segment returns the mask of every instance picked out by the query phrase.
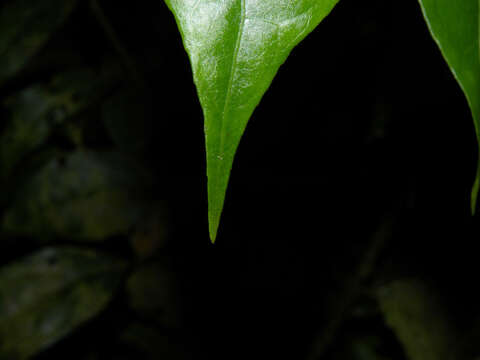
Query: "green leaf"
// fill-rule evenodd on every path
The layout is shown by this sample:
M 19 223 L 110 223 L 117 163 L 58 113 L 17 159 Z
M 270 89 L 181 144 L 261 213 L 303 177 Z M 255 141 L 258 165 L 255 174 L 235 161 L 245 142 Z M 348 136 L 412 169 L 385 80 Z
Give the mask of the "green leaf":
M 402 279 L 383 285 L 377 292 L 377 300 L 387 323 L 395 333 L 405 349 L 408 359 L 413 360 L 435 360 L 464 359 L 468 358 L 464 352 L 458 331 L 450 319 L 451 315 L 444 310 L 444 305 L 432 287 L 420 280 L 414 279 Z
M 166 0 L 167 4 L 174 14 L 183 38 L 184 45 L 190 58 L 195 82 L 205 118 L 209 207 L 209 226 L 211 240 L 215 240 L 223 205 L 229 177 L 235 153 L 248 121 L 279 68 L 291 51 L 305 36 L 311 32 L 334 7 L 339 0 Z
M 128 163 L 125 158 L 115 153 L 97 153 L 89 151 L 78 151 L 59 159 L 54 159 L 47 164 L 21 189 L 11 208 L 7 210 L 1 227 L 7 234 L 27 236 L 46 241 L 56 238 L 87 242 L 98 242 L 113 236 L 125 234 L 131 230 L 144 213 L 149 205 L 148 195 L 149 183 L 149 176 L 143 169 Z
M 473 115 L 477 138 L 480 138 L 480 67 L 479 44 L 479 0 L 419 0 L 430 31 L 465 94 Z M 473 187 L 471 204 L 473 212 L 475 210 L 480 184 L 480 166 L 479 166 L 475 183 Z
M 110 74 L 99 74 L 87 69 L 81 68 L 58 74 L 53 77 L 46 83 L 35 84 L 6 98 L 2 103 L 9 115 L 5 120 L 5 127 L 0 135 L 0 180 L 4 180 L 11 176 L 16 167 L 22 166 L 22 161 L 40 148 L 45 145 L 55 129 L 83 112 L 90 106 L 95 103 L 110 86 L 113 81 Z M 77 129 L 73 130 L 73 123 L 70 128 L 72 137 L 82 137 Z
M 76 5 L 76 0 L 45 0 L 41 1 L 33 0 L 21 0 L 17 1 L 10 1 L 1 5 L 0 18 L 0 84 L 14 75 L 44 46 L 50 37 L 66 20 Z
M 8 265 L 0 270 L 0 359 L 21 360 L 31 358 L 31 356 L 50 346 L 102 311 L 111 299 L 120 284 L 126 269 L 126 263 L 116 258 L 83 249 L 65 248 L 48 248 Z

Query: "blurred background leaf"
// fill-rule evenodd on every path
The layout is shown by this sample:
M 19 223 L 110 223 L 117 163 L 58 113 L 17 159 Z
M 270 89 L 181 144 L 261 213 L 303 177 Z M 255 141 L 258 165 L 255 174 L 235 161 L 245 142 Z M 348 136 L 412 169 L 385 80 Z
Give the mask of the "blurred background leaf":
M 20 198 L 16 199 L 14 207 L 7 211 L 4 218 L 3 227 L 7 233 L 48 239 L 53 237 L 67 239 L 93 241 L 100 241 L 112 236 L 125 234 L 131 230 L 142 214 L 142 207 L 145 203 L 145 197 L 142 193 L 141 182 L 135 182 L 135 176 L 142 176 L 136 168 L 130 169 L 123 163 L 123 167 L 116 167 L 115 154 L 99 154 L 83 151 L 79 151 L 69 155 L 52 160 L 19 192 Z
M 101 311 L 108 303 L 117 289 L 126 267 L 124 262 L 109 256 L 85 250 L 72 248 L 48 248 L 4 267 L 0 272 L 0 359 L 25 359 L 53 344 Z
M 17 73 L 46 43 L 52 34 L 65 22 L 77 3 L 77 0 L 47 0 L 43 1 L 27 0 L 22 0 L 18 1 L 7 1 L 0 5 L 0 85 L 6 80 Z
M 418 280 L 398 280 L 390 284 L 382 286 L 378 292 L 379 303 L 387 323 L 393 329 L 404 346 L 409 360 L 438 360 L 463 359 L 468 357 L 461 348 L 458 337 L 461 332 L 454 325 L 435 294 L 435 290 Z
M 56 75 L 48 83 L 33 85 L 11 96 L 5 100 L 5 127 L 0 139 L 0 173 L 4 180 L 10 176 L 16 165 L 33 151 L 44 145 L 55 132 L 61 128 L 75 145 L 82 145 L 81 121 L 73 117 L 78 116 L 102 96 L 111 83 L 110 74 L 97 75 L 87 68 L 83 68 Z M 65 124 L 68 120 L 71 123 Z

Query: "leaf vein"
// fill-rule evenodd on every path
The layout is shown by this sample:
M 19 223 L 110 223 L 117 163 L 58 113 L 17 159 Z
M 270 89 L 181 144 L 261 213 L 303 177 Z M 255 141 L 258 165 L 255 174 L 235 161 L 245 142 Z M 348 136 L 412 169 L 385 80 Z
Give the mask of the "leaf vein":
M 219 151 L 223 152 L 225 143 L 225 134 L 224 132 L 225 116 L 230 100 L 232 92 L 234 78 L 237 66 L 238 56 L 238 52 L 239 52 L 244 29 L 246 18 L 246 11 L 245 0 L 240 0 L 241 9 L 241 13 L 238 33 L 237 34 L 236 43 L 234 49 L 232 63 L 230 70 L 228 85 L 223 109 L 222 114 L 222 119 L 220 127 L 220 147 Z

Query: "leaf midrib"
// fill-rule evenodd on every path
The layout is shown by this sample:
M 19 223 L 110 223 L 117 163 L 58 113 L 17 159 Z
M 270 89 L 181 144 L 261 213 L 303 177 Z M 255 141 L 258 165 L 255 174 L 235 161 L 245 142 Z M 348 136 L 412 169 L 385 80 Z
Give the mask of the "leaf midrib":
M 246 17 L 246 9 L 245 0 L 240 0 L 241 11 L 239 27 L 237 34 L 236 41 L 232 58 L 232 64 L 230 68 L 229 78 L 227 87 L 227 91 L 223 108 L 221 121 L 220 128 L 220 146 L 219 151 L 222 154 L 216 154 L 216 156 L 222 156 L 221 160 L 223 160 L 224 153 L 225 137 L 224 129 L 225 119 L 225 115 L 231 99 L 233 85 L 233 81 L 238 64 L 237 65 L 238 55 L 245 25 Z

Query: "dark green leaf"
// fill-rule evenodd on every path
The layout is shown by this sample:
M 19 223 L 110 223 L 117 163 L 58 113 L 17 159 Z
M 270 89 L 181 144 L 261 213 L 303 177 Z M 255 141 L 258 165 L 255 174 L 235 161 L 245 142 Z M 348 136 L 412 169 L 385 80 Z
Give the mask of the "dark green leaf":
M 49 135 L 53 127 L 63 120 L 63 116 L 59 116 L 65 108 L 41 86 L 35 86 L 25 90 L 11 98 L 5 103 L 10 112 L 10 116 L 6 123 L 5 131 L 0 135 L 0 178 L 4 180 L 9 177 L 14 167 L 30 152 L 45 142 Z
M 0 179 L 4 180 L 10 176 L 14 168 L 19 165 L 22 159 L 46 143 L 54 130 L 92 104 L 105 90 L 111 82 L 109 74 L 98 75 L 87 69 L 79 69 L 74 71 L 58 74 L 51 79 L 47 84 L 38 84 L 27 88 L 11 96 L 3 102 L 8 114 L 4 131 L 0 135 Z M 73 138 L 74 142 L 82 143 L 81 135 L 79 127 L 69 126 L 69 137 Z
M 141 195 L 141 189 L 148 180 L 141 177 L 140 169 L 126 167 L 123 158 L 119 158 L 114 154 L 100 154 L 84 151 L 79 151 L 63 158 L 51 160 L 25 187 L 11 209 L 7 211 L 3 224 L 4 231 L 12 234 L 47 238 L 58 237 L 76 240 L 99 241 L 111 236 L 123 234 L 130 230 L 142 214 L 142 206 L 147 203 Z
M 479 33 L 479 0 L 419 0 L 429 28 L 433 36 L 467 98 L 473 115 L 477 136 L 480 140 L 480 66 Z M 480 165 L 472 193 L 472 211 L 475 210 L 480 184 Z
M 312 31 L 331 10 L 339 0 L 228 0 L 224 1 L 212 0 L 165 0 L 175 15 L 185 46 L 190 58 L 195 82 L 204 113 L 207 157 L 210 238 L 215 240 L 223 205 L 229 177 L 235 153 L 248 121 L 279 68 L 293 48 L 308 34 Z
M 446 314 L 434 291 L 428 286 L 419 280 L 400 280 L 384 286 L 378 292 L 378 300 L 387 323 L 395 332 L 398 338 L 403 345 L 410 360 L 438 360 L 461 359 L 468 358 L 462 355 L 462 351 L 457 345 L 457 338 L 453 324 L 449 320 L 449 314 Z
M 100 312 L 109 301 L 117 288 L 125 270 L 125 262 L 87 250 L 71 248 L 48 248 L 12 264 L 0 270 L 0 359 L 19 360 L 26 359 L 54 343 Z
M 18 0 L 16 1 L 9 1 L 1 5 L 0 12 L 0 84 L 18 72 L 30 59 L 34 55 L 43 47 L 49 38 L 65 21 L 75 6 L 76 0 Z

